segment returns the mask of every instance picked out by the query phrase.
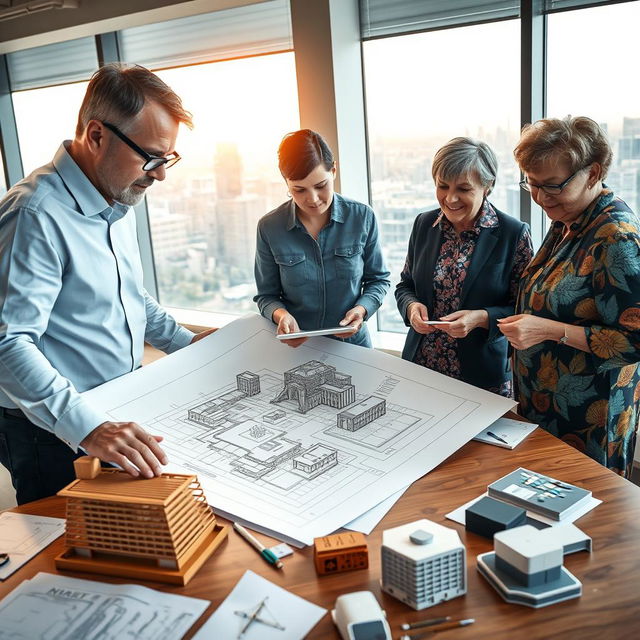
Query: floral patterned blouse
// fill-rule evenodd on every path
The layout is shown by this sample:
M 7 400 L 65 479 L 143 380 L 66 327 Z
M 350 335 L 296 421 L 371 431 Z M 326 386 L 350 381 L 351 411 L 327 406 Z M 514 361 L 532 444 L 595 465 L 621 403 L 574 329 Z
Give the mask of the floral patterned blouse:
M 564 225 L 556 221 L 549 231 L 540 249 L 524 273 L 519 294 L 517 311 L 585 327 L 587 341 L 591 354 L 554 341 L 545 341 L 525 350 L 515 352 L 515 369 L 516 390 L 522 415 L 622 476 L 629 477 L 633 460 L 640 403 L 640 377 L 638 369 L 640 358 L 640 231 L 638 219 L 626 204 L 605 187 L 599 197 L 570 228 L 568 236 L 562 240 Z
M 485 200 L 473 228 L 457 234 L 452 224 L 443 216 L 440 221 L 443 239 L 433 274 L 434 304 L 434 318 L 439 318 L 460 309 L 460 300 L 462 288 L 481 229 L 497 226 L 499 222 L 494 209 L 490 203 Z M 461 379 L 461 365 L 457 347 L 458 341 L 442 331 L 424 334 L 414 357 L 415 363 L 457 379 Z M 510 302 L 515 306 L 520 276 L 533 254 L 530 233 L 524 233 L 516 249 L 510 285 Z M 498 387 L 491 387 L 486 390 L 508 397 L 512 396 L 512 381 L 508 380 Z

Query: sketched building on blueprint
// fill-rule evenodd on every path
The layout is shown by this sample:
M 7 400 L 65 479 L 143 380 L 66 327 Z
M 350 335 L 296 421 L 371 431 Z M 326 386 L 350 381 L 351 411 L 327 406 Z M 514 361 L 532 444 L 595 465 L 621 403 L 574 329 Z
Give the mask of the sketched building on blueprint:
M 226 422 L 227 412 L 237 403 L 244 398 L 256 395 L 260 393 L 260 376 L 249 371 L 245 371 L 236 375 L 236 389 L 221 395 L 189 409 L 188 414 L 188 420 L 213 428 L 222 426 Z
M 299 473 L 308 479 L 311 479 L 323 473 L 325 470 L 338 464 L 338 454 L 337 450 L 319 443 L 317 443 L 306 451 L 293 459 L 293 468 Z
M 386 414 L 386 401 L 380 397 L 374 396 L 370 396 L 360 402 L 337 414 L 337 427 L 350 431 L 355 431 L 359 429 L 382 416 Z
M 336 371 L 336 367 L 313 360 L 289 370 L 284 373 L 284 387 L 270 403 L 274 404 L 287 400 L 296 401 L 299 412 L 304 414 L 318 405 L 322 404 L 341 409 L 355 401 L 355 388 L 351 381 L 351 376 Z
M 240 391 L 244 392 L 248 397 L 256 395 L 260 393 L 260 376 L 248 371 L 244 371 L 236 376 L 237 388 Z

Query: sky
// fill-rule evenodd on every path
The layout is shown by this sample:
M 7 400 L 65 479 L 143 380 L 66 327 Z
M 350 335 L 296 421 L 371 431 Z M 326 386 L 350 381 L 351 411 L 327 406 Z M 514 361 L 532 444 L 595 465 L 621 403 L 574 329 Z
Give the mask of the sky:
M 412 137 L 438 130 L 449 135 L 462 135 L 464 127 L 519 128 L 520 40 L 520 25 L 518 19 L 500 22 L 369 41 L 364 44 L 364 65 L 367 84 L 367 107 L 370 132 L 390 137 Z M 601 122 L 610 122 L 610 130 L 620 126 L 620 114 L 640 117 L 640 84 L 636 79 L 640 50 L 640 1 L 554 14 L 548 16 L 547 111 L 549 116 L 587 115 Z M 603 24 L 616 26 L 603 31 Z

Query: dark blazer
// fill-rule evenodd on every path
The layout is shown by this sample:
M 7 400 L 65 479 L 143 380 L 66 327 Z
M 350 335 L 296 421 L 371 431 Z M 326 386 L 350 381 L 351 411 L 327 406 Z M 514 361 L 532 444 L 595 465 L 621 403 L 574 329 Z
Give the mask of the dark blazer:
M 514 307 L 510 302 L 510 284 L 516 249 L 520 239 L 528 230 L 527 224 L 496 210 L 499 225 L 481 229 L 461 292 L 460 309 L 485 309 L 489 316 L 489 330 L 476 328 L 458 342 L 462 379 L 466 382 L 482 388 L 497 387 L 511 377 L 507 340 L 498 329 L 496 319 L 514 314 Z M 398 309 L 408 327 L 407 308 L 411 302 L 420 302 L 426 305 L 431 319 L 434 306 L 432 277 L 442 242 L 440 224 L 432 227 L 441 209 L 420 213 L 415 220 L 409 243 L 406 265 L 395 291 Z M 422 336 L 410 327 L 402 354 L 403 359 L 413 361 Z

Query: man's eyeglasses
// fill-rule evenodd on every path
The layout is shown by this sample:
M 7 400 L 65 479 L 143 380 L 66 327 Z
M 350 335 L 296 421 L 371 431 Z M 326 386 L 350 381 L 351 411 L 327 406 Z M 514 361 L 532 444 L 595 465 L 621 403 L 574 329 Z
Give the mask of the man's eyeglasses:
M 111 131 L 132 149 L 138 153 L 145 161 L 141 169 L 146 172 L 154 170 L 165 164 L 165 169 L 170 167 L 177 163 L 182 157 L 176 152 L 164 157 L 151 155 L 141 148 L 123 133 L 114 125 L 103 120 L 102 124 Z
M 540 189 L 545 193 L 549 195 L 555 195 L 559 194 L 572 179 L 581 171 L 587 167 L 581 167 L 560 184 L 550 184 L 538 185 L 529 183 L 526 179 L 519 182 L 520 187 L 525 190 L 531 192 L 535 189 Z

